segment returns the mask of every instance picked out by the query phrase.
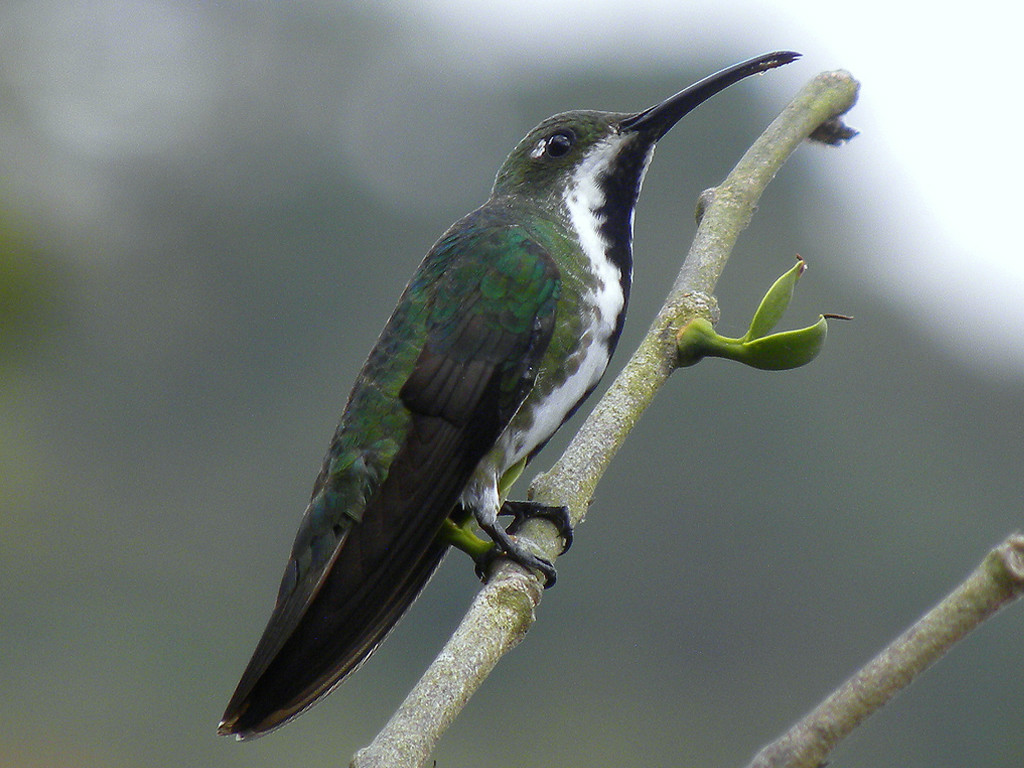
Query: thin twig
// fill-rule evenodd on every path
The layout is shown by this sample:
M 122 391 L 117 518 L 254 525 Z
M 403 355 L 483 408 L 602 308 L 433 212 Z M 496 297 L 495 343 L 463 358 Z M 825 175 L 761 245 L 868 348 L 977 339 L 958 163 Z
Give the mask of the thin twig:
M 844 737 L 942 656 L 958 641 L 1000 609 L 1024 594 L 1024 536 L 1015 533 L 989 553 L 977 569 L 949 595 L 779 739 L 763 748 L 746 768 L 817 768 Z
M 676 355 L 671 330 L 697 317 L 714 318 L 714 300 L 711 294 L 740 231 L 748 224 L 759 196 L 789 155 L 820 125 L 842 115 L 855 103 L 858 85 L 847 72 L 823 73 L 810 82 L 761 136 L 715 193 L 704 211 L 698 233 L 670 295 L 642 343 L 552 470 L 534 480 L 530 495 L 542 503 L 568 506 L 573 523 L 582 520 L 596 484 L 633 426 L 675 367 Z M 426 765 L 439 738 L 505 652 L 517 645 L 531 625 L 542 591 L 535 576 L 504 560 L 473 602 L 458 629 L 395 714 L 371 744 L 356 754 L 351 768 L 409 768 Z M 562 544 L 553 526 L 539 520 L 529 522 L 517 535 L 554 559 Z

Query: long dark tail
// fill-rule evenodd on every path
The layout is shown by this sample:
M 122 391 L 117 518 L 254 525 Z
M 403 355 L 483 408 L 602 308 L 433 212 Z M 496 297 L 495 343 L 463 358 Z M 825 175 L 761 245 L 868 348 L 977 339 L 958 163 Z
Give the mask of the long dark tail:
M 402 617 L 427 583 L 446 553 L 448 545 L 435 543 L 395 589 L 387 590 L 389 583 L 367 593 L 367 604 L 359 614 L 353 613 L 342 624 L 341 630 L 330 626 L 338 619 L 331 607 L 312 605 L 307 615 L 310 619 L 302 623 L 275 659 L 246 695 L 232 698 L 218 732 L 246 739 L 262 735 L 282 725 L 308 708 L 342 681 L 344 677 L 364 662 Z M 340 650 L 341 654 L 336 667 L 318 670 L 317 659 L 329 659 Z M 379 610 L 374 611 L 369 607 L 379 601 Z
M 351 528 L 320 588 L 286 641 L 275 651 L 276 642 L 262 647 L 272 633 L 273 618 L 226 710 L 218 732 L 243 739 L 261 735 L 287 722 L 325 695 L 372 653 L 424 588 L 449 547 L 436 537 L 442 522 L 452 510 L 477 459 L 464 456 L 466 434 L 439 418 L 418 417 L 412 434 L 395 459 L 387 479 L 366 508 L 360 522 Z

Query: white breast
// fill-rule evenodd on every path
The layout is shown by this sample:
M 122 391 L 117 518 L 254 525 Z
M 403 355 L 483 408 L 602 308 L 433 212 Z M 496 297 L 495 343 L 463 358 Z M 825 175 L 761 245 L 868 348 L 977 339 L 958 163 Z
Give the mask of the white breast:
M 620 268 L 608 258 L 609 243 L 601 230 L 605 197 L 599 181 L 630 136 L 611 135 L 608 139 L 592 148 L 574 172 L 561 201 L 572 229 L 588 262 L 586 269 L 592 277 L 581 297 L 584 331 L 579 348 L 564 363 L 566 371 L 573 371 L 539 400 L 540 392 L 547 390 L 554 380 L 551 372 L 541 372 L 535 389 L 523 405 L 529 408 L 532 419 L 521 413 L 514 418 L 496 446 L 481 463 L 463 494 L 463 504 L 487 516 L 496 514 L 498 502 L 496 484 L 505 471 L 528 455 L 550 438 L 570 412 L 601 379 L 609 362 L 611 341 L 625 303 Z M 633 217 L 630 211 L 629 228 L 631 237 Z M 647 155 L 644 170 L 652 155 L 650 150 Z
M 504 435 L 506 445 L 510 450 L 506 466 L 513 465 L 548 439 L 582 398 L 598 383 L 604 373 L 610 358 L 610 343 L 625 303 L 620 268 L 607 257 L 609 244 L 600 229 L 605 196 L 597 180 L 619 150 L 618 143 L 628 139 L 614 136 L 598 145 L 581 162 L 567 188 L 563 200 L 572 227 L 589 262 L 588 271 L 597 278 L 582 298 L 582 308 L 588 316 L 584 320 L 584 343 L 565 364 L 568 369 L 577 369 L 539 403 L 534 402 L 535 420 L 524 430 Z

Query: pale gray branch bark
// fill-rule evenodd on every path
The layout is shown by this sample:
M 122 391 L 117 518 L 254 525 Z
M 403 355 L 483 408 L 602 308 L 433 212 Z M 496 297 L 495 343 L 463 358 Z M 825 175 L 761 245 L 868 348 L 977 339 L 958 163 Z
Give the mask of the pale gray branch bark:
M 716 319 L 717 311 L 712 293 L 738 236 L 748 224 L 761 193 L 791 153 L 820 126 L 836 120 L 854 105 L 859 84 L 846 72 L 821 73 L 805 87 L 753 145 L 722 184 L 703 198 L 704 206 L 696 237 L 669 296 L 643 341 L 553 468 L 533 481 L 529 495 L 541 503 L 568 506 L 573 523 L 582 521 L 597 483 L 632 428 L 677 365 L 675 330 L 696 318 Z M 501 657 L 524 637 L 532 623 L 542 591 L 536 577 L 503 560 L 473 602 L 458 629 L 374 742 L 354 756 L 352 768 L 402 768 L 426 765 L 439 738 Z M 540 520 L 529 522 L 519 535 L 553 559 L 559 554 L 561 541 L 552 526 Z
M 817 768 L 844 737 L 942 656 L 957 642 L 1001 608 L 1024 594 L 1024 536 L 1015 533 L 991 552 L 973 573 L 942 601 L 780 738 L 762 749 L 746 768 Z

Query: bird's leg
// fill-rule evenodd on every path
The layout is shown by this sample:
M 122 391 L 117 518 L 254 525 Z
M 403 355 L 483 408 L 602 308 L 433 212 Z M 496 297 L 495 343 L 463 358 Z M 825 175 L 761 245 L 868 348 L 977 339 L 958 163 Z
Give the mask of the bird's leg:
M 552 586 L 556 579 L 555 568 L 548 559 L 531 551 L 515 538 L 524 523 L 531 518 L 542 518 L 554 525 L 563 540 L 562 555 L 568 550 L 573 541 L 573 531 L 567 507 L 545 505 L 530 501 L 502 501 L 513 482 L 521 474 L 526 462 L 525 458 L 506 471 L 489 494 L 483 494 L 487 500 L 478 507 L 474 504 L 473 515 L 465 505 L 459 504 L 444 522 L 439 535 L 443 540 L 470 555 L 476 564 L 476 572 L 482 581 L 486 579 L 493 561 L 503 555 L 526 568 L 540 571 L 545 576 L 545 588 Z M 483 541 L 471 528 L 474 516 L 479 527 L 490 536 L 492 542 Z M 498 524 L 498 516 L 511 516 L 514 520 L 506 528 Z
M 475 564 L 475 572 L 482 581 L 486 581 L 493 561 L 499 557 L 506 556 L 525 567 L 538 569 L 544 574 L 546 588 L 555 582 L 555 570 L 549 561 L 526 551 L 519 545 L 499 526 L 482 526 L 492 538 L 491 542 L 478 537 L 472 529 L 473 519 L 464 515 L 461 507 L 450 517 L 445 519 L 438 534 L 439 538 L 446 543 L 470 555 Z
M 551 587 L 556 579 L 555 569 L 549 560 L 530 551 L 516 539 L 515 535 L 526 520 L 537 517 L 550 521 L 556 528 L 564 540 L 563 554 L 572 544 L 572 528 L 567 508 L 550 506 L 528 501 L 505 501 L 491 520 L 477 518 L 481 528 L 491 536 L 495 546 L 475 558 L 477 575 L 485 579 L 492 563 L 498 557 L 505 556 L 528 569 L 538 570 L 545 576 L 545 588 Z M 512 515 L 513 521 L 506 529 L 497 523 L 497 516 Z
M 496 519 L 492 522 L 478 521 L 481 527 L 492 539 L 495 544 L 476 559 L 476 573 L 481 579 L 486 581 L 493 561 L 500 557 L 506 557 L 527 569 L 540 571 L 544 575 L 546 588 L 550 588 L 556 582 L 556 571 L 551 562 L 546 558 L 531 552 L 499 525 Z

